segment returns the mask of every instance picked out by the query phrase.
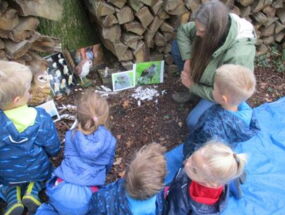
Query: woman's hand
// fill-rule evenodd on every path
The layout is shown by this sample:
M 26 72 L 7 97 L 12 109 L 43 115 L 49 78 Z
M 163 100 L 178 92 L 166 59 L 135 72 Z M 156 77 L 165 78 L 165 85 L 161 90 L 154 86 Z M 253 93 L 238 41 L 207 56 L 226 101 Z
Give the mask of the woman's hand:
M 191 73 L 185 72 L 187 71 L 182 71 L 181 75 L 181 79 L 182 83 L 185 87 L 190 88 L 194 83 L 192 78 L 190 74 Z
M 190 74 L 190 70 L 191 72 L 190 67 L 190 62 L 191 64 L 190 59 L 189 59 L 187 60 L 186 60 L 184 64 L 183 71 L 184 71 L 189 74 Z
M 192 78 L 191 75 L 191 70 L 190 66 L 191 62 L 189 58 L 188 60 L 185 61 L 182 73 L 181 74 L 181 79 L 182 83 L 185 87 L 190 88 L 193 84 L 194 83 Z

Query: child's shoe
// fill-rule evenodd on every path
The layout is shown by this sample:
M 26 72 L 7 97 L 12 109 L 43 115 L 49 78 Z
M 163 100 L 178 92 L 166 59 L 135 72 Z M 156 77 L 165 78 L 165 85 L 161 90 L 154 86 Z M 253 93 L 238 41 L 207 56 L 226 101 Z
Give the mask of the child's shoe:
M 21 187 L 19 186 L 8 186 L 4 188 L 3 187 L 3 192 L 2 192 L 6 202 L 7 202 L 7 207 L 4 213 L 4 215 L 20 215 L 23 213 L 24 209 L 24 207 L 21 201 Z
M 41 204 L 41 202 L 38 196 L 39 193 L 42 188 L 42 183 L 40 182 L 30 182 L 27 187 L 25 194 L 22 199 L 22 203 L 23 203 L 25 207 L 27 207 L 29 214 L 31 214 L 35 213 L 37 209 Z

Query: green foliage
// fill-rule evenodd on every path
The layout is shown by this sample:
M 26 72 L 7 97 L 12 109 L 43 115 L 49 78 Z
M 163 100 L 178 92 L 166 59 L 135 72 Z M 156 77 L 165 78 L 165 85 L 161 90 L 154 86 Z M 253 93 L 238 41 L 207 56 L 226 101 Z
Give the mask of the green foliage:
M 263 55 L 257 56 L 255 60 L 255 64 L 260 67 L 267 68 L 272 68 L 276 70 L 278 72 L 285 72 L 285 50 L 283 50 L 283 53 L 277 45 L 273 45 L 267 53 Z
M 255 62 L 256 66 L 267 68 L 271 68 L 270 57 L 270 53 L 265 53 L 267 54 L 260 55 L 255 58 Z
M 98 41 L 95 32 L 90 23 L 87 16 L 87 11 L 84 9 L 82 1 L 74 0 L 63 0 L 64 7 L 62 20 L 58 21 L 53 21 L 45 19 L 40 19 L 39 32 L 45 35 L 53 36 L 59 38 L 62 44 L 62 48 L 67 48 L 70 50 L 74 50 L 79 48 L 88 46 L 94 44 Z

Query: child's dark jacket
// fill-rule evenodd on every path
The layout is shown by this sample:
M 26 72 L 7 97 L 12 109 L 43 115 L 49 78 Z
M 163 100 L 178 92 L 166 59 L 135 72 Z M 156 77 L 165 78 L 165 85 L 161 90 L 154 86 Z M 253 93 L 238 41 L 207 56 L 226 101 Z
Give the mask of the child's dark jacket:
M 108 185 L 104 188 L 103 188 L 96 193 L 94 193 L 92 199 L 90 203 L 90 210 L 88 214 L 89 215 L 132 215 L 132 213 L 129 208 L 128 201 L 126 196 L 126 192 L 124 187 L 125 181 L 124 179 L 120 179 L 113 183 Z M 164 199 L 164 195 L 163 191 L 162 191 L 157 194 L 156 207 L 156 214 L 154 215 L 162 215 L 163 213 Z
M 78 185 L 87 186 L 100 186 L 105 184 L 105 181 L 107 172 L 111 167 L 113 163 L 115 151 L 116 144 L 116 140 L 110 131 L 103 126 L 99 126 L 97 130 L 93 133 L 87 135 L 77 130 L 72 130 L 67 132 L 65 136 L 65 142 L 64 159 L 61 164 L 54 172 L 54 174 L 64 180 L 64 181 Z
M 210 205 L 202 204 L 192 200 L 189 194 L 189 186 L 191 181 L 186 174 L 183 169 L 180 169 L 178 173 L 172 183 L 171 183 L 165 206 L 164 215 L 217 215 L 221 213 L 225 207 L 227 203 L 229 196 L 229 190 L 227 184 L 219 200 L 216 204 Z
M 51 118 L 46 111 L 40 108 L 36 108 L 37 114 L 34 125 L 30 126 L 20 133 L 17 130 L 12 121 L 9 120 L 4 113 L 0 109 L 0 128 L 1 126 L 0 135 L 0 184 L 10 185 L 34 181 L 42 181 L 48 179 L 52 171 L 52 166 L 48 158 L 57 154 L 60 149 L 60 143 L 55 126 Z
M 255 117 L 254 110 L 253 112 L 250 124 L 249 126 L 241 119 L 237 116 L 229 111 L 223 109 L 220 105 L 216 104 L 210 108 L 199 118 L 198 122 L 187 138 L 184 144 L 183 151 L 184 157 L 188 157 L 190 155 L 203 144 L 208 141 L 212 139 L 216 139 L 221 140 L 232 145 L 239 142 L 243 142 L 248 140 L 254 136 L 260 130 L 258 124 L 257 120 Z

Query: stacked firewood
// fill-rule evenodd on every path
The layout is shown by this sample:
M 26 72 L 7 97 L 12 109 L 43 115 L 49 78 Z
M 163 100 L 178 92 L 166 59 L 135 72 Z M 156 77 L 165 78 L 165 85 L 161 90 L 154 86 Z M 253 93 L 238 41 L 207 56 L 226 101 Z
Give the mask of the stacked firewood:
M 257 47 L 258 54 L 262 54 L 267 52 L 270 45 L 274 43 L 281 45 L 285 48 L 285 0 L 238 0 L 236 4 L 236 10 L 237 14 L 250 20 L 254 25 L 258 36 Z
M 59 41 L 56 39 L 48 36 L 42 35 L 38 32 L 36 30 L 39 24 L 39 20 L 37 16 L 49 19 L 56 20 L 60 18 L 62 12 L 62 8 L 58 1 L 58 0 L 43 1 L 35 0 L 1 0 L 0 3 L 0 59 L 13 60 L 25 64 L 30 65 L 42 59 L 38 53 L 41 52 L 45 53 L 52 52 L 58 47 Z
M 118 59 L 123 65 L 129 65 L 133 62 L 138 62 L 150 60 L 159 60 L 166 59 L 168 64 L 172 64 L 173 61 L 169 53 L 171 49 L 171 42 L 175 36 L 175 30 L 183 18 L 187 22 L 191 14 L 190 10 L 195 6 L 191 4 L 190 0 L 185 4 L 183 0 L 109 0 L 86 0 L 87 7 L 91 13 L 99 29 L 101 38 L 106 48 L 110 50 Z
M 119 60 L 124 66 L 136 62 L 157 59 L 157 60 L 164 59 L 169 66 L 174 62 L 170 55 L 171 46 L 171 42 L 175 36 L 175 31 L 178 25 L 189 21 L 192 13 L 206 0 L 85 0 L 86 5 L 90 12 L 93 20 L 96 24 L 105 47 L 111 51 Z M 264 52 L 270 44 L 276 42 L 284 46 L 285 22 L 285 0 L 223 0 L 223 2 L 229 6 L 233 12 L 251 21 L 256 27 L 258 38 L 258 53 Z

